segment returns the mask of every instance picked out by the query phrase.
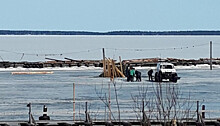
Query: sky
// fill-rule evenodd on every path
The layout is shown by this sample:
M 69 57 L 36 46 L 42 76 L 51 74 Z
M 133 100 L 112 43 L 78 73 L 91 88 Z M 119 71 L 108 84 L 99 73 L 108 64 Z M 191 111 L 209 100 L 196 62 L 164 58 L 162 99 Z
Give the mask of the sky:
M 80 31 L 97 31 L 101 32 L 112 31 L 150 31 L 193 30 L 220 30 L 220 22 L 219 24 L 220 16 L 220 0 L 0 0 L 0 30 L 57 30 Z

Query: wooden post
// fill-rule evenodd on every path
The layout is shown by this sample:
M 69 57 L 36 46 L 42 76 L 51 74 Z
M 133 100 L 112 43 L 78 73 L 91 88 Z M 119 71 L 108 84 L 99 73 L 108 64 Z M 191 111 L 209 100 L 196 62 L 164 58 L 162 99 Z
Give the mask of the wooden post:
M 109 61 L 110 60 L 107 60 L 107 64 L 109 64 L 107 66 L 108 70 L 107 68 L 108 72 L 108 75 L 106 76 L 111 77 L 111 66 L 109 65 L 111 65 Z
M 199 123 L 199 101 L 197 101 L 197 120 Z
M 210 41 L 210 70 L 212 70 L 212 41 Z
M 109 111 L 109 121 L 111 121 L 111 96 L 110 83 L 108 85 L 108 91 L 109 95 L 108 99 Z
M 87 109 L 88 105 L 87 107 L 87 101 L 85 104 L 85 114 L 86 118 L 85 122 L 88 122 L 88 109 L 87 111 L 88 107 Z
M 75 83 L 73 83 L 73 121 L 75 121 Z
M 116 67 L 114 63 L 114 60 L 112 58 L 112 68 L 113 78 L 113 80 L 116 76 L 117 78 Z
M 120 64 L 121 72 L 124 73 L 122 66 L 121 57 L 120 55 L 119 58 Z
M 31 111 L 31 103 L 30 103 L 26 106 L 29 107 L 29 122 L 27 123 L 32 124 Z
M 104 116 L 105 118 L 105 122 L 107 119 L 107 112 L 106 108 L 107 108 L 105 104 L 105 112 Z M 106 96 L 106 95 L 105 94 L 105 96 Z
M 202 105 L 202 117 L 204 120 L 205 116 L 205 105 Z
M 106 77 L 106 68 L 105 55 L 105 51 L 103 47 L 103 76 Z
M 142 102 L 142 119 L 143 117 L 142 121 L 145 122 L 145 116 L 144 103 L 144 99 Z
M 114 76 L 113 80 L 116 76 L 117 78 L 116 67 L 114 63 L 114 60 L 112 58 L 113 70 L 113 78 Z

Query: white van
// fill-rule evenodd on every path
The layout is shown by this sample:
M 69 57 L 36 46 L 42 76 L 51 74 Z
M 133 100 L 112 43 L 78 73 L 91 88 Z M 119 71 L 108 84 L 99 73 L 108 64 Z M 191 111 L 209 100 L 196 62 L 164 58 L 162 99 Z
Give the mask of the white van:
M 158 82 L 162 82 L 163 79 L 169 79 L 169 81 L 176 82 L 177 82 L 178 78 L 179 79 L 177 75 L 176 71 L 173 64 L 169 63 L 162 62 L 158 63 L 157 64 L 157 69 L 155 75 L 155 81 Z

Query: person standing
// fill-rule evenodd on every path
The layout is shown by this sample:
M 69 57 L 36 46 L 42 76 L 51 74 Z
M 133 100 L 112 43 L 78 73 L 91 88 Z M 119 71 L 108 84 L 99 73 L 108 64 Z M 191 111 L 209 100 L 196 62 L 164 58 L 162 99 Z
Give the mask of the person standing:
M 125 73 L 127 78 L 127 82 L 131 81 L 130 80 L 130 70 L 129 66 L 126 66 L 126 72 Z
M 141 72 L 136 70 L 135 73 L 136 77 L 136 81 L 141 81 Z
M 151 68 L 148 72 L 149 81 L 153 81 L 153 76 L 152 78 L 153 70 Z
M 133 82 L 134 81 L 135 71 L 135 70 L 131 65 L 130 70 L 130 81 Z

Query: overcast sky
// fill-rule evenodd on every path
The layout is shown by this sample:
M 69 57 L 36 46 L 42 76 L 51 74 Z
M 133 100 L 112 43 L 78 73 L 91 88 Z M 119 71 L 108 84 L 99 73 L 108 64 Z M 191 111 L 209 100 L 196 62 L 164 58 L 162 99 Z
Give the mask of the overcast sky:
M 182 30 L 220 30 L 220 6 L 220 0 L 0 0 L 0 29 L 3 30 L 64 30 L 87 31 L 103 31 L 126 30 L 157 31 Z

